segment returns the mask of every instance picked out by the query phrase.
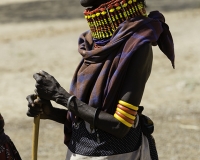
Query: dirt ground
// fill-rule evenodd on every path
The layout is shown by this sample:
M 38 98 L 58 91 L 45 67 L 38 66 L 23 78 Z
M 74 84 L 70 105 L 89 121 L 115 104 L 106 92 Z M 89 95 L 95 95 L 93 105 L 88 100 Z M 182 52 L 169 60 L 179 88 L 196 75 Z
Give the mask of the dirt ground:
M 86 21 L 78 16 L 82 11 L 75 16 L 76 19 L 63 17 L 64 11 L 56 12 L 59 6 L 53 5 L 55 1 L 50 1 L 46 7 L 47 1 L 38 5 L 38 10 L 36 10 L 38 1 L 34 1 L 29 10 L 25 7 L 30 6 L 22 0 L 17 0 L 22 3 L 10 0 L 8 6 L 5 1 L 1 1 L 0 6 L 0 74 L 1 81 L 0 86 L 0 110 L 6 122 L 5 131 L 11 138 L 18 149 L 23 160 L 31 160 L 32 134 L 32 125 L 33 119 L 26 116 L 27 107 L 26 96 L 33 93 L 35 83 L 32 75 L 42 69 L 48 72 L 54 76 L 66 90 L 68 90 L 73 73 L 77 65 L 81 58 L 77 51 L 77 40 L 80 33 L 88 29 Z M 153 134 L 157 144 L 158 153 L 161 160 L 199 160 L 200 154 L 200 74 L 200 40 L 199 36 L 200 26 L 200 9 L 197 5 L 195 9 L 190 8 L 176 11 L 173 8 L 170 12 L 162 9 L 174 38 L 176 57 L 176 70 L 172 69 L 170 62 L 159 50 L 157 47 L 154 47 L 154 59 L 152 73 L 147 83 L 146 88 L 141 105 L 145 106 L 145 114 L 152 118 L 155 124 L 155 131 Z M 38 160 L 64 160 L 67 148 L 63 143 L 63 125 L 47 120 L 42 120 L 40 126 L 40 132 L 38 156 Z M 49 18 L 47 12 L 51 12 L 51 8 L 54 9 Z M 27 14 L 23 14 L 23 5 L 27 12 Z M 8 14 L 10 10 L 14 11 Z

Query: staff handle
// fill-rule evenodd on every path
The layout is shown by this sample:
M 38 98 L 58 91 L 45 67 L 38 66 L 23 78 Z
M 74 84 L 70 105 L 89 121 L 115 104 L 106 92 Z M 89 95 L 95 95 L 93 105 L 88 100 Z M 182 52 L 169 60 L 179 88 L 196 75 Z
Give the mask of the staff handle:
M 34 116 L 33 131 L 32 148 L 32 160 L 37 160 L 37 156 L 38 146 L 39 130 L 40 120 L 40 115 L 39 115 L 35 117 Z

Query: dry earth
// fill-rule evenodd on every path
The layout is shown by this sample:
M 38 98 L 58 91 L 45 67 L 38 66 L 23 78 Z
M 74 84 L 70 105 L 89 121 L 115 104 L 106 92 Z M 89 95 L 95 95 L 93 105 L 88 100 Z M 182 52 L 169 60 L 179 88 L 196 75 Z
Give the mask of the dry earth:
M 64 11 L 57 12 L 55 1 L 40 1 L 36 1 L 28 3 L 22 2 L 24 0 L 18 0 L 19 3 L 10 0 L 9 6 L 5 1 L 1 1 L 0 6 L 0 74 L 1 81 L 0 86 L 0 111 L 4 117 L 6 122 L 5 132 L 11 137 L 19 151 L 23 160 L 31 160 L 32 124 L 33 119 L 26 116 L 27 104 L 25 97 L 34 91 L 34 82 L 32 75 L 42 69 L 55 76 L 65 89 L 69 90 L 70 81 L 77 64 L 81 58 L 77 52 L 77 41 L 79 34 L 88 28 L 87 23 L 82 19 L 63 18 Z M 199 3 L 194 0 L 196 9 L 188 9 L 176 11 L 167 12 L 164 8 L 160 7 L 164 12 L 166 19 L 174 38 L 176 57 L 176 70 L 172 69 L 170 61 L 154 46 L 154 60 L 152 74 L 147 84 L 142 103 L 145 107 L 145 113 L 153 119 L 155 123 L 155 129 L 154 136 L 156 140 L 160 160 L 199 160 L 200 154 L 200 86 L 200 40 L 199 36 L 200 26 L 200 8 L 198 8 Z M 47 121 L 41 121 L 38 157 L 39 160 L 64 160 L 67 149 L 63 143 L 63 126 L 54 122 L 46 120 Z M 28 14 L 25 14 L 23 19 L 23 5 Z M 55 12 L 51 12 L 49 19 L 47 14 L 51 9 Z M 36 11 L 37 3 L 41 3 Z M 75 18 L 80 17 L 78 12 Z M 25 7 L 33 7 L 32 10 Z M 9 8 L 12 12 L 8 14 Z M 153 2 L 157 4 L 155 0 Z

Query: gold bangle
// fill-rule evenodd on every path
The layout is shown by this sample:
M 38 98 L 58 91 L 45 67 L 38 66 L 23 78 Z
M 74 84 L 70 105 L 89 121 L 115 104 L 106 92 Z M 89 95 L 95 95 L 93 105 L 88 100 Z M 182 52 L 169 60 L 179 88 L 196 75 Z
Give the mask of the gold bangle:
M 132 124 L 129 123 L 122 118 L 116 114 L 114 114 L 114 117 L 122 123 L 128 127 L 132 127 Z
M 132 115 L 127 113 L 119 108 L 116 109 L 116 110 L 125 116 L 133 120 L 135 120 L 136 117 Z
M 117 111 L 114 113 L 116 114 L 122 118 L 126 121 L 131 124 L 134 124 L 134 120 L 132 120 L 121 113 Z
M 126 112 L 127 113 L 132 115 L 137 114 L 137 111 L 135 111 L 124 106 L 118 103 L 117 105 L 117 109 L 118 108 Z
M 138 110 L 138 107 L 128 103 L 121 100 L 119 100 L 119 104 L 120 104 L 129 108 L 136 111 Z

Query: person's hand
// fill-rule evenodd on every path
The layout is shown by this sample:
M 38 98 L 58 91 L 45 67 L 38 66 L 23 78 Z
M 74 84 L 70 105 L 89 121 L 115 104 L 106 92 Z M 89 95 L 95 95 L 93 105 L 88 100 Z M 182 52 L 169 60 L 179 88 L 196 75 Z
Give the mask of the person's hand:
M 36 86 L 35 84 L 36 89 L 35 92 L 39 97 L 43 99 L 56 101 L 58 103 L 62 104 L 64 100 L 65 101 L 66 101 L 70 95 L 70 94 L 63 89 L 60 85 L 55 78 L 46 72 L 44 71 L 40 71 L 39 73 L 35 73 L 33 76 L 36 81 Z
M 47 72 L 43 71 L 38 72 L 40 73 L 35 73 L 33 76 L 33 77 L 36 81 L 35 87 L 36 87 L 35 93 L 40 97 L 47 100 L 54 100 L 55 102 L 55 96 L 58 92 L 59 88 L 61 87 L 60 85 L 54 77 L 50 75 Z
M 37 95 L 33 94 L 29 95 L 26 98 L 28 102 L 28 107 L 27 116 L 32 117 L 38 116 L 40 113 L 40 118 L 43 119 L 49 119 L 49 118 L 53 112 L 53 107 L 50 101 L 48 100 L 40 99 Z

